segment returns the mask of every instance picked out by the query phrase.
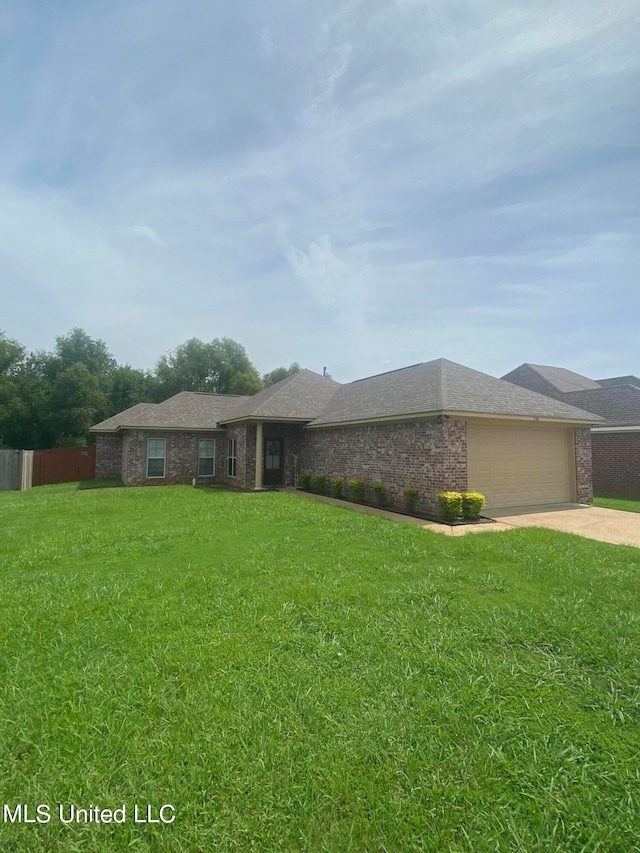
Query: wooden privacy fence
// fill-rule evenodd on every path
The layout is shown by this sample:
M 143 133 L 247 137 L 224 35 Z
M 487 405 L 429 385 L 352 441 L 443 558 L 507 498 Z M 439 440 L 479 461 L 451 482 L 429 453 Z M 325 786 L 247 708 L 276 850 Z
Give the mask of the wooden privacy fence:
M 34 451 L 26 450 L 5 449 L 0 451 L 0 491 L 29 489 L 32 484 L 32 475 Z
M 94 479 L 95 473 L 95 445 L 77 448 L 60 448 L 34 451 L 32 486 Z
M 37 451 L 8 449 L 0 450 L 0 491 L 29 489 L 33 486 L 93 479 L 95 475 L 95 445 L 77 448 L 61 448 Z

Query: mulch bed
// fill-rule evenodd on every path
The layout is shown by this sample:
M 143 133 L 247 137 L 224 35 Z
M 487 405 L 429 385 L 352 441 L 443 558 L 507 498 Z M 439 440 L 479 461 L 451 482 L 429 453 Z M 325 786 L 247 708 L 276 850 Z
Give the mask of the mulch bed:
M 481 516 L 477 519 L 461 519 L 453 521 L 449 521 L 442 518 L 443 517 L 417 511 L 409 512 L 408 510 L 389 505 L 387 506 L 365 502 L 354 501 L 347 497 L 335 498 L 330 495 L 319 495 L 319 497 L 328 497 L 358 506 L 365 506 L 387 511 L 440 524 L 448 525 L 452 527 L 459 526 L 483 524 L 491 524 L 496 523 L 494 519 L 487 517 Z M 298 491 L 305 492 L 311 494 L 318 494 L 308 489 L 302 489 L 297 487 Z

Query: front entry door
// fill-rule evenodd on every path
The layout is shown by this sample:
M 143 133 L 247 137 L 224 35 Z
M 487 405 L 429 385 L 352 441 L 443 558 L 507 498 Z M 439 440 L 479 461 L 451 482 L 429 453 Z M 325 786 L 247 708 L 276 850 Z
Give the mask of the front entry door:
M 264 459 L 263 482 L 264 486 L 270 486 L 283 485 L 284 479 L 283 439 L 275 438 L 266 438 L 264 444 Z

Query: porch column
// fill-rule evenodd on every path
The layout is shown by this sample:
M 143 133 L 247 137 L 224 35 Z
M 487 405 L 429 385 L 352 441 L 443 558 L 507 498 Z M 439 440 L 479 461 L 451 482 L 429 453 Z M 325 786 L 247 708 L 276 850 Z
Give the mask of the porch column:
M 262 422 L 258 422 L 256 426 L 256 442 L 255 465 L 255 489 L 257 490 L 262 489 L 263 485 L 263 435 Z

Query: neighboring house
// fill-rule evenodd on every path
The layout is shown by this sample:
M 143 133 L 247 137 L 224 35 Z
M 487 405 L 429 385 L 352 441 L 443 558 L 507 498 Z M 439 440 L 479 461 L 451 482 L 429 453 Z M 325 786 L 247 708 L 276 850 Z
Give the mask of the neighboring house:
M 530 364 L 525 363 L 501 378 L 517 385 L 546 395 L 560 401 L 595 413 L 606 419 L 606 423 L 594 425 L 592 429 L 592 448 L 593 486 L 596 493 L 640 498 L 640 378 L 633 375 L 594 380 L 562 368 Z
M 592 500 L 590 426 L 602 419 L 590 413 L 441 358 L 343 385 L 305 369 L 248 398 L 183 391 L 161 404 L 140 404 L 93 427 L 97 442 L 96 477 L 121 477 L 127 485 L 178 483 L 221 483 L 246 489 L 295 485 L 299 472 L 320 473 L 347 481 L 354 478 L 385 484 L 391 505 L 403 506 L 405 487 L 418 488 L 422 510 L 435 512 L 439 490 L 481 490 L 491 507 Z

